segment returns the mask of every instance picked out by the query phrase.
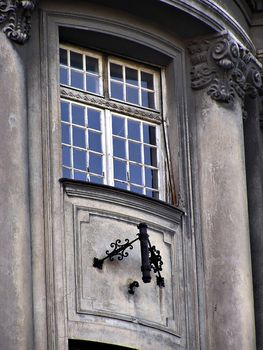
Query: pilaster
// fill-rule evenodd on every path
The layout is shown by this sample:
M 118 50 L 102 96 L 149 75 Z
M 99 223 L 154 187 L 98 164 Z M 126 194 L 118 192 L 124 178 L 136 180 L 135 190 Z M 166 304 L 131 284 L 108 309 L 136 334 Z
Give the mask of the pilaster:
M 253 296 L 247 194 L 243 126 L 243 117 L 247 115 L 244 102 L 246 95 L 255 96 L 262 83 L 258 63 L 254 56 L 231 37 L 226 31 L 209 38 L 203 38 L 190 44 L 189 49 L 191 64 L 191 81 L 195 111 L 195 144 L 192 156 L 198 159 L 195 180 L 195 186 L 198 190 L 198 202 L 201 227 L 203 256 L 204 294 L 206 309 L 205 321 L 206 335 L 206 348 L 216 350 L 239 350 L 256 349 Z

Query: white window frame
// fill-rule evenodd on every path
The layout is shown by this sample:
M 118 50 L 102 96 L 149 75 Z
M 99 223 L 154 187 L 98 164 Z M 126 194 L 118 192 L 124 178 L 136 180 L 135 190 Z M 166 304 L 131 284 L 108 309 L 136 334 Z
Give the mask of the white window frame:
M 85 75 L 85 69 L 84 60 L 85 55 L 98 59 L 100 93 L 98 94 L 81 89 L 76 88 L 69 85 L 61 85 L 61 89 L 66 88 L 77 92 L 78 91 L 82 92 L 84 97 L 87 95 L 94 96 L 94 99 L 98 98 L 113 102 L 113 107 L 115 102 L 121 105 L 126 106 L 126 110 L 134 106 L 136 110 L 136 117 L 125 112 L 121 113 L 117 110 L 115 111 L 105 107 L 96 107 L 96 100 L 94 105 L 88 101 L 84 102 L 85 98 L 79 102 L 73 97 L 66 97 L 61 94 L 61 99 L 72 103 L 89 106 L 96 109 L 103 110 L 101 123 L 102 141 L 102 149 L 103 183 L 114 187 L 113 147 L 113 139 L 112 130 L 111 113 L 133 120 L 142 121 L 140 122 L 155 126 L 156 135 L 157 167 L 152 167 L 158 171 L 158 187 L 157 191 L 161 200 L 165 200 L 166 196 L 165 191 L 165 177 L 164 157 L 165 151 L 164 144 L 164 137 L 162 136 L 161 93 L 161 71 L 153 68 L 152 69 L 145 65 L 137 62 L 111 56 L 106 56 L 88 49 L 83 49 L 74 45 L 61 44 L 59 48 L 67 50 L 68 66 L 68 75 L 70 71 L 69 51 L 73 51 L 83 55 L 83 72 Z M 154 86 L 154 97 L 155 109 L 116 99 L 110 97 L 110 63 L 114 63 L 122 65 L 124 73 L 126 67 L 138 70 L 138 74 L 139 80 L 141 71 L 152 74 Z M 154 118 L 151 120 L 152 111 L 155 116 L 158 115 L 158 123 Z M 146 187 L 143 178 L 143 186 L 139 186 L 146 192 Z M 142 157 L 142 167 L 145 168 L 145 164 Z M 128 163 L 131 162 L 126 157 L 125 162 Z M 139 91 L 142 89 L 139 81 Z M 126 139 L 126 145 L 128 145 L 127 137 Z M 140 144 L 144 143 L 141 139 Z M 131 183 L 128 180 L 130 188 Z M 144 170 L 143 175 L 144 178 Z

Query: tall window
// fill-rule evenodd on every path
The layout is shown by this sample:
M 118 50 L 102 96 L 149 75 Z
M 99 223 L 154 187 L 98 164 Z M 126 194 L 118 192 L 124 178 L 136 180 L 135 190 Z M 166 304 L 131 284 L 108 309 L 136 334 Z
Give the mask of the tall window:
M 63 45 L 60 49 L 61 116 L 62 138 L 62 155 L 63 177 L 109 185 L 146 195 L 150 197 L 163 199 L 163 188 L 161 181 L 163 168 L 161 158 L 161 121 L 160 94 L 160 72 L 156 69 L 134 62 L 124 60 L 98 53 Z

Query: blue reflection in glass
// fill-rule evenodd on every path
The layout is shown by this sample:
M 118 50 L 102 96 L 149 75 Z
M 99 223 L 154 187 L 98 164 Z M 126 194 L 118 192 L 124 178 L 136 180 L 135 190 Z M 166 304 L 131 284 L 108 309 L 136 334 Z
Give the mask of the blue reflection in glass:
M 114 159 L 114 179 L 118 179 L 121 180 L 126 181 L 127 170 L 126 169 L 126 162 Z
M 126 158 L 125 141 L 125 140 L 113 137 L 113 154 L 116 158 L 117 157 L 125 159 Z
M 83 58 L 82 54 L 77 53 L 72 51 L 70 51 L 70 63 L 71 67 L 73 67 L 79 69 L 83 69 Z
M 67 65 L 67 50 L 60 48 L 59 52 L 60 58 L 60 64 Z
M 145 88 L 153 90 L 153 75 L 149 73 L 143 72 L 141 72 L 141 85 L 144 89 Z
M 103 184 L 103 178 L 101 177 L 94 176 L 90 176 L 90 182 L 98 184 Z
M 155 127 L 147 124 L 143 124 L 143 131 L 144 143 L 153 144 L 151 145 L 156 145 L 156 131 Z
M 94 93 L 99 94 L 99 78 L 97 76 L 87 75 L 86 76 L 86 91 Z
M 112 115 L 112 131 L 114 135 L 121 136 L 125 137 L 125 119 L 117 116 Z
M 86 71 L 94 73 L 98 73 L 98 59 L 97 59 L 93 57 L 86 56 Z
M 69 103 L 64 101 L 61 101 L 61 120 L 64 121 L 69 121 Z
M 89 156 L 89 172 L 102 175 L 103 170 L 102 169 L 102 156 L 92 153 L 90 153 Z
M 147 91 L 143 90 L 142 91 L 142 106 L 150 108 L 153 108 L 154 110 L 155 106 L 154 97 L 154 93 L 152 92 Z
M 74 70 L 71 70 L 71 86 L 79 89 L 83 89 L 84 88 L 83 81 L 83 73 L 78 72 Z
M 89 108 L 88 111 L 88 127 L 93 129 L 100 130 L 101 130 L 100 121 L 100 111 L 93 109 Z
M 142 185 L 142 167 L 138 165 L 134 164 L 130 164 L 130 182 L 136 184 Z
M 144 163 L 148 165 L 157 166 L 157 157 L 156 148 L 155 148 L 148 146 L 144 146 Z
M 74 179 L 82 181 L 86 181 L 86 177 L 87 179 L 86 173 L 75 171 L 74 172 Z
M 140 132 L 140 123 L 136 121 L 128 120 L 128 138 L 135 140 L 141 141 Z
M 111 78 L 119 81 L 122 81 L 123 79 L 122 66 L 117 64 L 111 63 L 110 64 L 110 74 Z
M 90 131 L 89 132 L 89 149 L 95 151 L 100 152 L 102 151 L 101 138 L 101 134 L 96 132 Z
M 68 69 L 64 68 L 65 67 L 60 67 L 60 83 L 66 85 L 68 85 Z
M 75 124 L 83 126 L 85 125 L 85 108 L 81 106 L 73 104 L 72 105 L 72 123 Z
M 65 166 L 69 166 L 69 167 L 71 166 L 70 155 L 70 148 L 65 146 L 62 146 L 62 164 Z
M 86 171 L 86 152 L 81 150 L 73 149 L 73 154 L 74 168 Z
M 69 125 L 62 123 L 61 128 L 62 126 L 62 143 L 70 144 L 70 140 Z
M 127 189 L 127 184 L 122 182 L 116 181 L 114 182 L 114 186 L 120 189 L 128 190 Z
M 111 82 L 111 97 L 117 99 L 122 100 L 124 99 L 123 90 L 123 84 L 121 83 Z
M 138 71 L 136 69 L 128 68 L 126 66 L 126 83 L 127 83 L 138 86 Z
M 156 189 L 158 189 L 158 172 L 157 170 L 146 167 L 145 170 L 145 186 Z
M 71 178 L 71 170 L 67 168 L 63 167 L 62 171 L 63 169 L 63 177 L 66 178 Z
M 79 128 L 78 128 L 73 127 L 73 145 L 78 147 L 85 148 L 86 148 L 85 135 L 85 129 Z
M 133 87 L 127 86 L 126 87 L 126 101 L 134 104 L 139 104 L 139 96 L 138 89 Z
M 150 190 L 148 189 L 146 189 L 146 196 L 157 199 L 159 199 L 159 192 Z
M 143 194 L 143 188 L 141 187 L 136 186 L 132 185 L 131 184 L 130 189 L 131 191 L 136 193 Z
M 141 162 L 142 161 L 141 156 L 141 144 L 129 141 L 129 160 L 137 162 Z

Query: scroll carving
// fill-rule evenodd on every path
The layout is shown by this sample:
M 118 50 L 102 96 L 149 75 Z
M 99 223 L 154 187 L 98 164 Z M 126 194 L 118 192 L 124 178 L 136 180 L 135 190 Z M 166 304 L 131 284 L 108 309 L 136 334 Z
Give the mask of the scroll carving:
M 249 51 L 234 40 L 226 31 L 219 35 L 215 36 L 211 39 L 204 39 L 200 41 L 191 42 L 189 46 L 190 57 L 192 66 L 191 73 L 191 84 L 193 89 L 198 89 L 207 88 L 207 92 L 214 100 L 228 104 L 232 102 L 238 95 L 242 100 L 247 93 L 253 96 L 257 96 L 259 88 L 262 86 L 262 80 L 260 72 L 260 65 L 254 56 Z
M 31 15 L 32 11 L 37 7 L 38 0 L 0 0 L 0 24 L 4 24 L 3 31 L 9 39 L 19 44 L 24 44 L 29 38 L 30 31 L 31 27 Z

